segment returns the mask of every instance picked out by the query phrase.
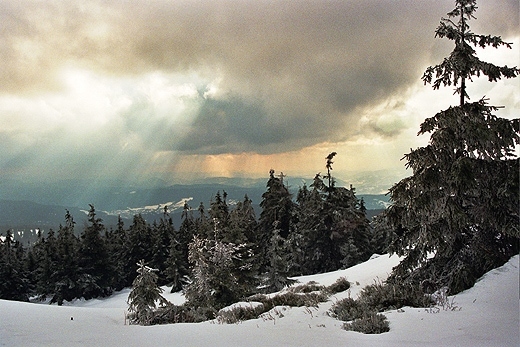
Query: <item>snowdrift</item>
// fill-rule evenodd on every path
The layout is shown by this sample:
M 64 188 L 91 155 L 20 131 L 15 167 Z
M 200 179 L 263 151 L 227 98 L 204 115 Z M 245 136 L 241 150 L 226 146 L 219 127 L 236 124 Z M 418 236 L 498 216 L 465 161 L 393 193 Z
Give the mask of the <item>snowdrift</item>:
M 330 285 L 343 275 L 353 284 L 349 291 L 337 295 L 317 308 L 280 308 L 271 314 L 269 319 L 258 319 L 231 325 L 223 325 L 212 322 L 141 327 L 125 325 L 126 300 L 129 290 L 124 290 L 104 300 L 79 300 L 60 307 L 53 305 L 0 301 L 0 346 L 119 346 L 123 347 L 164 346 L 317 346 L 388 346 L 392 347 L 415 346 L 520 346 L 519 317 L 519 257 L 515 256 L 505 265 L 489 272 L 478 281 L 474 287 L 450 299 L 459 310 L 439 310 L 434 314 L 425 309 L 409 308 L 385 313 L 390 322 L 391 332 L 378 335 L 367 335 L 341 330 L 342 323 L 330 317 L 326 313 L 334 301 L 349 295 L 356 297 L 361 288 L 378 280 L 384 280 L 400 259 L 395 256 L 383 255 L 348 269 L 329 273 L 298 278 L 300 282 L 315 281 L 324 285 Z M 167 294 L 167 298 L 178 305 L 184 300 L 180 294 Z

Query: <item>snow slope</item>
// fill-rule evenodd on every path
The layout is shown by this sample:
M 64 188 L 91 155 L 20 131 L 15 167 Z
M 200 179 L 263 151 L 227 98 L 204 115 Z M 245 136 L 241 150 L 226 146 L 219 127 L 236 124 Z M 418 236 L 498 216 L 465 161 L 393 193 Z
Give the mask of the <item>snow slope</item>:
M 316 308 L 278 308 L 263 318 L 230 325 L 222 325 L 211 322 L 143 327 L 125 325 L 124 315 L 128 290 L 122 291 L 107 299 L 86 301 L 80 300 L 61 307 L 53 305 L 0 301 L 0 346 L 156 346 L 263 346 L 388 346 L 392 347 L 421 346 L 520 346 L 519 319 L 519 257 L 515 256 L 504 266 L 489 272 L 472 288 L 451 299 L 461 310 L 430 313 L 424 309 L 404 308 L 404 312 L 390 311 L 386 313 L 390 323 L 391 331 L 380 335 L 367 335 L 341 330 L 342 323 L 326 315 L 333 301 L 349 295 L 355 297 L 361 288 L 377 279 L 383 280 L 400 259 L 384 255 L 345 270 L 330 273 L 299 278 L 302 283 L 313 280 L 325 285 L 332 284 L 339 276 L 345 276 L 353 285 L 349 293 L 342 293 Z M 166 294 L 167 298 L 175 303 L 182 303 L 183 297 L 178 294 Z

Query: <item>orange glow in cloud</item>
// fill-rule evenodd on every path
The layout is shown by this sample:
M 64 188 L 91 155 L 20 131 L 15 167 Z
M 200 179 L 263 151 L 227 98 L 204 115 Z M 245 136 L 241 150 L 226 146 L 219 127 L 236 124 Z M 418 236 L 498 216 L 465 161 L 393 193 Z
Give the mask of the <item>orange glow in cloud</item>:
M 291 177 L 313 178 L 316 173 L 325 171 L 325 157 L 334 150 L 339 154 L 335 157 L 333 168 L 335 176 L 339 178 L 352 172 L 389 169 L 395 167 L 395 162 L 400 160 L 402 153 L 395 153 L 395 149 L 391 142 L 373 140 L 367 141 L 360 140 L 355 142 L 335 143 L 323 143 L 296 151 L 273 154 L 246 153 L 210 155 L 189 155 L 176 157 L 174 166 L 169 169 L 184 178 L 193 177 L 268 177 L 269 170 L 273 169 L 277 172 L 283 172 Z

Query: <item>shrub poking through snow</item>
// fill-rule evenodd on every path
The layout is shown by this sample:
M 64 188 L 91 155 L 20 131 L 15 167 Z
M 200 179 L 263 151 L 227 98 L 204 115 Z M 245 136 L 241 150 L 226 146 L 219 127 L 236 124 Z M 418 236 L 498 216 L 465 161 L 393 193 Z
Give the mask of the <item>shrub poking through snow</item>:
M 346 322 L 354 320 L 360 318 L 365 314 L 369 307 L 363 305 L 358 301 L 352 298 L 348 297 L 337 302 L 332 306 L 329 312 L 330 316 L 335 318 Z
M 327 287 L 328 292 L 332 294 L 340 293 L 349 289 L 351 285 L 349 281 L 344 277 L 341 277 L 336 280 L 336 282 L 331 285 Z
M 265 319 L 270 316 L 269 312 L 280 307 L 317 307 L 319 303 L 327 301 L 329 297 L 326 287 L 311 283 L 310 285 L 306 284 L 272 296 L 261 294 L 254 295 L 248 298 L 249 305 L 241 305 L 230 308 L 221 309 L 215 320 L 219 323 L 235 324 L 245 320 L 260 318 Z M 279 319 L 284 315 L 277 315 Z M 311 292 L 306 292 L 312 290 Z
M 434 303 L 430 297 L 426 295 L 419 286 L 400 284 L 375 282 L 377 283 L 364 287 L 359 296 L 359 300 L 368 307 L 373 309 L 378 312 L 393 309 L 398 309 L 404 306 L 419 307 L 430 307 Z
M 345 291 L 349 289 L 351 284 L 345 277 L 340 277 L 334 283 L 329 286 L 325 286 L 321 285 L 314 281 L 310 281 L 304 284 L 298 285 L 294 285 L 288 288 L 288 292 L 300 293 L 325 292 L 329 294 L 334 294 Z
M 342 328 L 348 331 L 354 331 L 363 333 L 368 334 L 379 334 L 390 331 L 388 319 L 384 315 L 372 312 L 367 314 L 360 318 L 356 319 L 350 323 L 345 323 Z
M 385 316 L 378 313 L 387 310 L 398 309 L 404 306 L 419 307 L 432 307 L 435 303 L 432 299 L 432 295 L 426 295 L 419 286 L 401 285 L 377 282 L 362 289 L 357 300 L 349 297 L 338 301 L 333 305 L 329 311 L 329 315 L 340 320 L 347 322 L 344 326 L 344 330 L 351 330 L 370 334 L 374 334 L 389 331 L 389 326 Z
M 238 305 L 233 307 L 227 308 L 220 310 L 216 319 L 217 323 L 222 324 L 236 324 L 246 320 L 254 319 L 258 318 L 262 314 L 266 312 L 263 304 L 259 304 L 255 305 L 251 303 L 244 305 Z
M 249 298 L 250 301 L 254 301 L 261 302 L 264 306 L 267 311 L 277 306 L 282 306 L 301 307 L 305 306 L 312 307 L 316 307 L 319 303 L 324 302 L 328 300 L 328 295 L 327 295 L 321 291 L 319 292 L 315 292 L 299 294 L 298 293 L 288 292 L 282 293 L 272 296 L 262 295 L 264 294 L 255 295 Z
M 161 324 L 188 323 L 197 323 L 207 321 L 213 319 L 217 316 L 217 312 L 213 308 L 205 307 L 196 307 L 185 305 L 176 305 L 169 303 L 154 310 L 150 320 L 150 325 Z
M 434 306 L 429 308 L 427 312 L 433 313 L 437 313 L 441 311 L 441 310 L 446 311 L 460 311 L 462 308 L 456 304 L 454 296 L 451 300 L 448 296 L 449 287 L 443 287 L 435 292 L 429 296 L 435 304 Z
M 311 281 L 304 284 L 290 286 L 288 289 L 289 292 L 298 293 L 309 293 L 324 290 L 325 286 L 321 285 L 314 281 Z

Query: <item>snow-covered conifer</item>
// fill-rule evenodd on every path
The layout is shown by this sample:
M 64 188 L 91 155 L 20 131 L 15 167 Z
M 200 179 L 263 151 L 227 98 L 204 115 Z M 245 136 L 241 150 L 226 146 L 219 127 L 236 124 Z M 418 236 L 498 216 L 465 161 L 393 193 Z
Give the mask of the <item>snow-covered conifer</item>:
M 439 65 L 427 68 L 423 76 L 423 82 L 432 84 L 435 90 L 443 86 L 456 86 L 455 93 L 459 95 L 459 105 L 439 112 L 421 124 L 419 135 L 431 133 L 428 146 L 415 149 L 405 156 L 407 167 L 413 170 L 413 175 L 402 180 L 390 189 L 392 204 L 386 212 L 390 227 L 398 234 L 390 249 L 405 259 L 395 269 L 391 279 L 414 282 L 429 281 L 439 287 L 448 286 L 455 293 L 472 286 L 479 277 L 492 268 L 501 265 L 518 252 L 519 170 L 519 160 L 514 151 L 520 142 L 520 120 L 501 118 L 493 115 L 500 108 L 488 105 L 486 97 L 470 103 L 466 82 L 480 76 L 486 76 L 490 82 L 518 76 L 520 71 L 517 67 L 499 66 L 481 61 L 477 56 L 476 48 L 512 46 L 497 36 L 473 34 L 469 27 L 470 20 L 475 18 L 476 0 L 456 0 L 456 8 L 447 14 L 448 18 L 443 18 L 436 32 L 436 37 L 454 40 L 455 48 Z
M 237 272 L 241 270 L 236 263 L 240 264 L 239 252 L 242 246 L 231 243 L 227 243 L 216 240 L 211 240 L 205 239 L 195 236 L 189 247 L 189 260 L 192 265 L 191 270 L 191 282 L 186 286 L 185 295 L 190 305 L 197 307 L 203 307 L 217 310 L 240 299 L 243 292 L 242 286 L 238 285 Z
M 157 306 L 157 304 L 164 305 L 168 303 L 168 302 L 161 294 L 163 290 L 157 286 L 157 281 L 158 277 L 156 273 L 157 270 L 146 266 L 143 260 L 137 263 L 138 268 L 137 270 L 138 274 L 133 283 L 132 289 L 129 295 L 127 302 L 129 306 L 128 310 L 129 314 L 130 324 L 149 325 L 153 316 L 153 313 Z
M 295 282 L 288 278 L 288 253 L 286 247 L 286 240 L 280 236 L 279 222 L 275 220 L 273 227 L 272 235 L 270 241 L 270 246 L 268 249 L 269 262 L 265 286 L 268 291 L 278 291 L 291 284 Z

